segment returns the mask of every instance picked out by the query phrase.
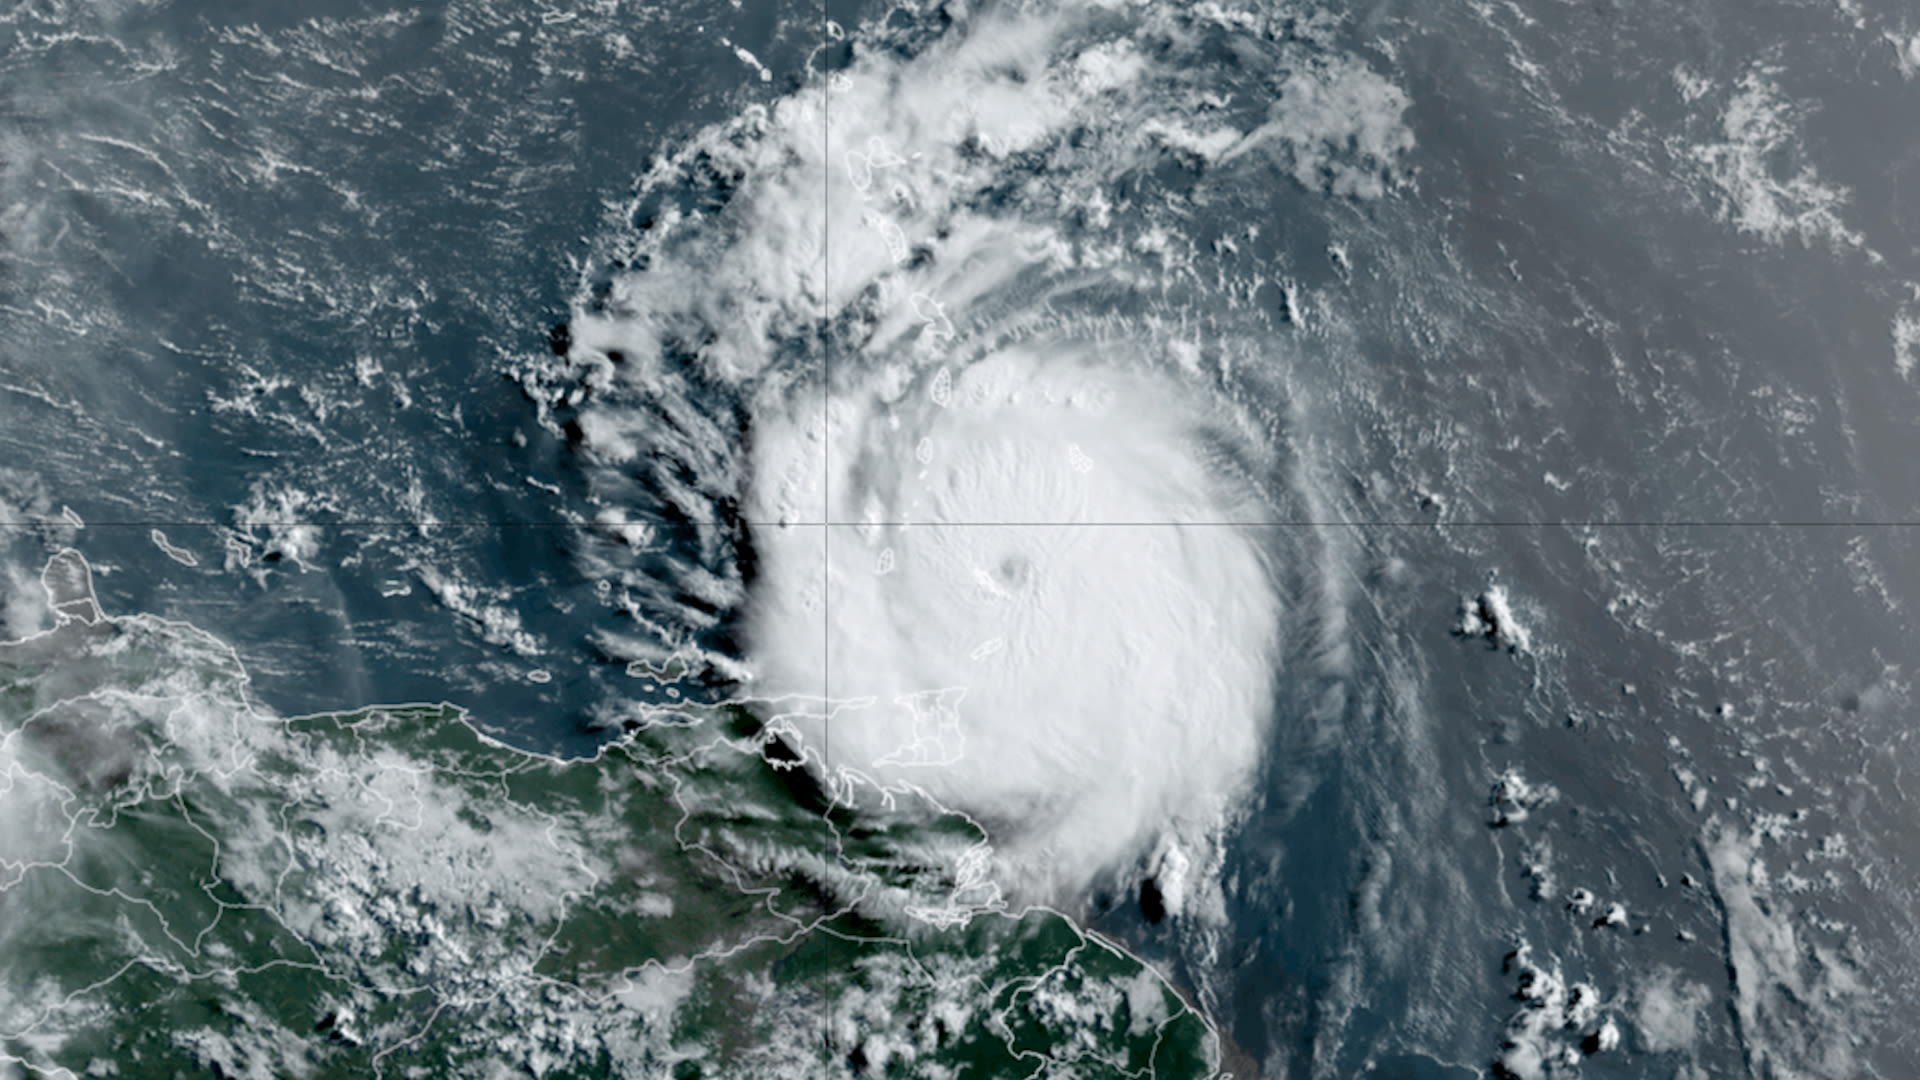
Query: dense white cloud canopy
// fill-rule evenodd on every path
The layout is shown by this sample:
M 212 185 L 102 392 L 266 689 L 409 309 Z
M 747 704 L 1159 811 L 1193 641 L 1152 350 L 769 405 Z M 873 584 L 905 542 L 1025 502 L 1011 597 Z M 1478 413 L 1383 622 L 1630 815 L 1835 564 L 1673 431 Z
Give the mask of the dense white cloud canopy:
M 1259 290 L 1260 281 L 1201 283 L 1192 240 L 1155 208 L 1131 203 L 1127 179 L 1174 159 L 1200 171 L 1285 166 L 1305 185 L 1368 197 L 1383 192 L 1411 139 L 1400 120 L 1406 96 L 1352 62 L 1296 49 L 1270 109 L 1234 112 L 1181 65 L 1230 26 L 1223 15 L 1070 6 L 981 12 L 936 40 L 896 48 L 860 46 L 833 76 L 700 133 L 643 178 L 615 271 L 574 316 L 561 409 L 578 410 L 570 434 L 617 513 L 644 514 L 651 499 L 707 530 L 737 529 L 746 554 L 738 580 L 690 572 L 663 608 L 697 594 L 681 624 L 705 629 L 723 608 L 741 632 L 707 658 L 759 700 L 814 767 L 840 783 L 918 790 L 980 821 L 995 848 L 995 880 L 1021 899 L 1069 899 L 1110 871 L 1180 866 L 1173 908 L 1212 880 L 1214 843 L 1267 746 L 1292 614 L 1280 598 L 1309 593 L 1326 656 L 1339 656 L 1342 621 L 1327 569 L 1293 557 L 1314 541 L 1252 526 L 1291 498 L 1309 518 L 1316 500 L 1292 461 L 1290 387 L 1268 341 L 1178 325 L 1163 314 L 1169 288 Z M 685 403 L 724 395 L 737 413 L 711 417 Z M 649 574 L 626 576 L 633 595 L 660 596 Z
M 825 764 L 890 786 L 910 784 L 989 825 L 1014 892 L 1035 897 L 1076 888 L 1153 846 L 1162 829 L 1199 839 L 1210 831 L 1259 757 L 1275 676 L 1279 602 L 1257 535 L 1236 521 L 1236 493 L 1207 467 L 1205 415 L 1170 382 L 1016 347 L 983 359 L 954 380 L 936 373 L 892 403 L 839 396 L 828 409 L 761 434 L 751 517 L 773 523 L 756 531 L 762 577 L 751 605 L 749 647 L 764 693 L 822 697 L 787 717 L 804 746 Z

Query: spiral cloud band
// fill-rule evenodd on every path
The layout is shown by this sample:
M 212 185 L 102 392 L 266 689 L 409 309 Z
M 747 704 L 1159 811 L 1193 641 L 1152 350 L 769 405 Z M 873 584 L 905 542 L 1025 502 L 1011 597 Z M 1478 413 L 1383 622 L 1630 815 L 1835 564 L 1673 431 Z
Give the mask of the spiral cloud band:
M 1003 885 L 1020 899 L 1066 896 L 1169 839 L 1183 847 L 1210 834 L 1260 752 L 1274 676 L 1278 601 L 1256 540 L 1233 520 L 1237 500 L 1206 464 L 1203 412 L 1166 381 L 1012 347 L 973 364 L 953 379 L 944 367 L 892 401 L 843 393 L 819 413 L 760 436 L 753 506 L 760 564 L 747 641 L 765 693 L 819 696 L 823 707 L 787 716 L 799 740 L 828 769 L 890 788 L 912 787 L 983 822 L 994 841 Z
M 584 276 L 565 363 L 537 379 L 588 465 L 608 542 L 582 554 L 582 570 L 617 581 L 639 627 L 676 651 L 721 626 L 732 636 L 703 653 L 828 780 L 891 797 L 910 790 L 973 817 L 989 835 L 995 881 L 1012 898 L 1071 902 L 1111 875 L 1154 872 L 1168 910 L 1179 910 L 1189 874 L 1209 875 L 1211 843 L 1262 758 L 1281 661 L 1285 597 L 1324 572 L 1290 557 L 1304 533 L 1249 528 L 1288 495 L 1287 395 L 1263 345 L 1181 324 L 1168 290 L 1218 288 L 1251 297 L 1259 280 L 1200 282 L 1190 241 L 1129 200 L 1125 178 L 1163 164 L 1250 161 L 1264 153 L 1362 172 L 1374 158 L 1342 159 L 1346 128 L 1226 119 L 1216 95 L 1168 59 L 1205 49 L 1218 27 L 1171 12 L 1067 6 L 1055 10 L 997 9 L 954 33 L 860 50 L 830 77 L 705 131 L 643 178 L 602 283 Z M 659 514 L 691 524 L 700 554 L 659 574 L 620 562 L 646 536 L 627 523 Z M 600 644 L 613 656 L 645 655 L 645 643 L 609 635 Z M 1343 66 L 1315 76 L 1345 87 L 1367 78 Z

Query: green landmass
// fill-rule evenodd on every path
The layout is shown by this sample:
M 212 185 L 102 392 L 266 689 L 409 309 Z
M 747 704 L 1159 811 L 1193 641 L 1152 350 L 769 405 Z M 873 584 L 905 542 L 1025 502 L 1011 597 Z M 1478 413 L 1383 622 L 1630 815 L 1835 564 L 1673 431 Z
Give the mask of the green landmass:
M 529 754 L 484 736 L 452 705 L 393 705 L 283 719 L 252 702 L 238 655 L 194 626 L 147 616 L 100 617 L 89 595 L 66 597 L 56 629 L 0 648 L 0 1072 L 23 1076 L 224 1077 L 1156 1077 L 1209 1077 L 1217 1057 L 1212 1029 L 1140 961 L 1051 911 L 995 912 L 977 874 L 983 838 L 970 821 L 930 806 L 897 808 L 884 818 L 854 810 L 785 757 L 752 708 L 687 706 L 579 761 Z M 51 563 L 68 594 L 86 577 L 70 550 Z

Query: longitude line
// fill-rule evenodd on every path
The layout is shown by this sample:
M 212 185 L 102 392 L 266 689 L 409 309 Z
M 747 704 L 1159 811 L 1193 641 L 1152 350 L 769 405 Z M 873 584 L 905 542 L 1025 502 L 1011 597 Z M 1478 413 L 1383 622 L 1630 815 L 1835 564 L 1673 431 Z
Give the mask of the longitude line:
M 831 12 L 828 0 L 821 0 L 822 144 L 822 260 L 821 271 L 822 311 L 821 335 L 822 353 L 822 519 L 823 709 L 821 748 L 823 769 L 827 770 L 828 790 L 832 791 L 830 743 L 832 713 L 830 689 L 831 594 L 830 585 L 831 502 L 830 497 L 831 474 L 829 393 L 831 384 L 830 189 L 830 104 L 832 89 L 832 61 Z M 822 1051 L 831 1054 L 833 992 L 832 971 L 823 972 Z M 832 857 L 831 830 L 831 798 L 828 800 L 828 815 L 823 821 L 822 866 Z

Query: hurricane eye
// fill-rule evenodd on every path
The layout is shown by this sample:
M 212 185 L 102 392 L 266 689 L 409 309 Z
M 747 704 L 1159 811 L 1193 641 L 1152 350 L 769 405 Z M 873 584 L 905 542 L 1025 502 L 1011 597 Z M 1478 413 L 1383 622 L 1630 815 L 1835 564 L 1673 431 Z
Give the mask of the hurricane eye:
M 1033 575 L 1033 568 L 1031 560 L 1023 554 L 1011 553 L 1003 557 L 997 568 L 997 576 L 1001 584 L 1011 589 L 1022 588 L 1029 583 Z

